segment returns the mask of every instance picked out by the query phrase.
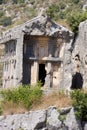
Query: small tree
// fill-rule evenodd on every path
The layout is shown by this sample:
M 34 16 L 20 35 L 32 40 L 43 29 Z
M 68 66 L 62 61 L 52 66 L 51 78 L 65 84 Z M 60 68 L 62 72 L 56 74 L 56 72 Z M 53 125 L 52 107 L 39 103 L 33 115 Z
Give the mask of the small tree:
M 47 12 L 46 10 L 48 16 L 51 18 L 55 18 L 57 14 L 59 11 L 59 6 L 55 4 L 53 4 L 48 8 Z
M 80 22 L 81 22 L 87 19 L 87 11 L 83 13 L 80 12 L 80 13 L 75 12 L 67 17 L 67 21 L 69 25 L 70 26 L 72 31 L 76 34 L 78 33 L 78 29 Z
M 81 1 L 79 0 L 73 0 L 71 1 L 75 4 L 77 4 Z

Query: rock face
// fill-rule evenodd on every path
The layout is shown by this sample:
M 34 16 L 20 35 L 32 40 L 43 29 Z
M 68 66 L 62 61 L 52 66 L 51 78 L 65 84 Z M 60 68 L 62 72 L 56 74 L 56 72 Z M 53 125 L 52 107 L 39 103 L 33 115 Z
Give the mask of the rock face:
M 56 107 L 53 106 L 49 107 L 49 108 L 45 110 L 41 110 L 28 112 L 24 114 L 18 114 L 14 115 L 2 116 L 0 118 L 0 130 L 20 130 L 18 129 L 27 130 L 81 130 L 81 126 L 80 123 L 78 123 L 75 117 L 73 108 L 65 108 L 58 111 L 58 109 Z M 84 125 L 85 130 L 86 130 L 87 124 Z
M 87 20 L 85 21 L 81 23 L 80 23 L 79 27 L 79 31 L 78 36 L 70 43 L 72 44 L 66 44 L 65 49 L 65 53 L 64 58 L 65 56 L 63 72 L 64 73 L 63 75 L 62 86 L 66 86 L 64 87 L 69 90 L 70 86 L 71 88 L 72 83 L 72 79 L 76 72 L 79 72 L 81 75 L 83 79 L 83 87 L 86 88 L 87 88 Z M 79 87 L 81 87 L 80 85 Z
M 76 68 L 78 65 L 79 69 L 79 70 L 83 77 L 83 82 L 84 80 L 83 86 L 84 88 L 87 87 L 87 20 L 83 22 L 81 24 L 80 22 L 79 28 L 79 32 L 75 42 L 74 43 L 73 47 L 74 46 L 72 53 L 72 59 L 71 57 L 72 65 L 72 71 L 74 74 L 74 70 L 75 72 L 77 68 Z

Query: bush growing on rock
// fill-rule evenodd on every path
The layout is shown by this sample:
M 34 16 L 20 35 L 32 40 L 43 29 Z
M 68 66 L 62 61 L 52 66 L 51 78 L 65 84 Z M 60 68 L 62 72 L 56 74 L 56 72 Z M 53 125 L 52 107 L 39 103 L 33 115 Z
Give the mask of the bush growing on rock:
M 85 121 L 87 121 L 87 93 L 85 91 L 81 90 L 75 90 L 71 92 L 71 96 L 73 103 L 74 108 L 75 110 L 75 114 L 77 118 L 78 119 L 82 121 L 80 122 Z

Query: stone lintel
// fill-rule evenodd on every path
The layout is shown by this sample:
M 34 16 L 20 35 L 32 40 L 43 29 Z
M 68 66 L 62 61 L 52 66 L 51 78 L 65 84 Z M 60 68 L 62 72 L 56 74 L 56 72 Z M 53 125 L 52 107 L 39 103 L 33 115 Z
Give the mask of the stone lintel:
M 46 61 L 50 62 L 48 61 L 55 62 L 63 62 L 62 58 L 58 58 L 50 57 L 45 57 L 40 59 L 35 57 L 30 57 L 26 60 L 39 61 Z

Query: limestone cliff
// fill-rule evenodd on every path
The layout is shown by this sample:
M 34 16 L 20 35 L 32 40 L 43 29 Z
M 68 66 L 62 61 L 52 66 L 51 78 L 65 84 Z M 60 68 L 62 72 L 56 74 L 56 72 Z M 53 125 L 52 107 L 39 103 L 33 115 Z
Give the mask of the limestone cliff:
M 83 82 L 83 87 L 86 88 L 87 86 L 87 20 L 85 21 L 81 23 L 80 22 L 79 28 L 79 32 L 77 37 L 74 43 L 73 48 L 71 60 L 72 62 L 72 73 L 74 73 L 75 72 L 77 68 L 76 68 L 78 65 L 80 73 L 82 74 L 84 83 Z

